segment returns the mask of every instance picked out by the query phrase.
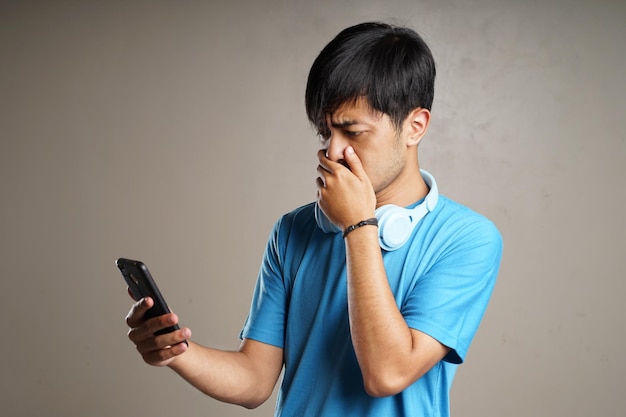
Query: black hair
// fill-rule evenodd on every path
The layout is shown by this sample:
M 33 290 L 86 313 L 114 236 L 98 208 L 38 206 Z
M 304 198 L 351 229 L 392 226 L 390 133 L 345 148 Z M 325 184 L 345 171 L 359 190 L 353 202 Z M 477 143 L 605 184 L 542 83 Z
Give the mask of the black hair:
M 332 41 L 325 46 L 313 63 L 308 78 L 305 97 L 306 111 L 309 119 L 322 135 L 328 132 L 326 116 L 335 112 L 341 105 L 356 100 L 361 97 L 365 98 L 372 109 L 389 115 L 394 126 L 399 130 L 404 120 L 413 109 L 420 107 L 430 110 L 434 98 L 435 65 L 432 53 L 422 38 L 413 30 L 377 22 L 368 22 L 349 27 L 340 32 Z

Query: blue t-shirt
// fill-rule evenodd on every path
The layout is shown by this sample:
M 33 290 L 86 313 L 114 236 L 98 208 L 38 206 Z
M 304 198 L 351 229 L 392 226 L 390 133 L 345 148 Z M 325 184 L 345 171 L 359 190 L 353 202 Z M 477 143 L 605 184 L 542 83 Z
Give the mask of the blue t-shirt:
M 332 416 L 351 417 L 420 416 L 437 417 L 449 415 L 449 392 L 457 365 L 462 362 L 489 301 L 501 259 L 502 243 L 498 230 L 488 219 L 441 195 L 437 207 L 420 221 L 408 242 L 398 250 L 382 253 L 389 283 L 399 308 L 409 327 L 424 332 L 451 349 L 448 355 L 421 378 L 397 395 L 376 399 L 367 394 L 351 340 L 348 317 L 345 248 L 341 233 L 325 233 L 319 229 L 314 218 L 314 203 L 299 208 L 285 215 L 276 223 L 269 239 L 255 289 L 249 315 L 240 336 L 283 348 L 285 369 L 276 409 L 276 416 Z

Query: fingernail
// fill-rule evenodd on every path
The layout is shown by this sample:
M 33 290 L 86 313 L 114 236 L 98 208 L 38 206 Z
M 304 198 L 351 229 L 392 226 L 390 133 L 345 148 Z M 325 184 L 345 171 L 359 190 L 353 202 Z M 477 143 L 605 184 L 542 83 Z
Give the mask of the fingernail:
M 349 154 L 354 154 L 354 150 L 352 146 L 348 146 L 346 149 L 346 152 Z

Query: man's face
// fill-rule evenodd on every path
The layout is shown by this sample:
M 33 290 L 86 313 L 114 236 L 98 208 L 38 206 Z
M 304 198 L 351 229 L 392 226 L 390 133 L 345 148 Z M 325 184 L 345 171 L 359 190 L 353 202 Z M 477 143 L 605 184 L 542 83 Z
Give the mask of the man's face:
M 348 146 L 352 146 L 360 159 L 376 193 L 380 193 L 392 184 L 405 169 L 407 154 L 407 149 L 402 133 L 397 131 L 388 115 L 371 109 L 366 100 L 359 97 L 355 103 L 349 103 L 339 107 L 332 115 L 327 116 L 328 134 L 321 138 L 323 147 L 326 151 L 328 159 L 338 162 L 343 162 L 344 149 Z

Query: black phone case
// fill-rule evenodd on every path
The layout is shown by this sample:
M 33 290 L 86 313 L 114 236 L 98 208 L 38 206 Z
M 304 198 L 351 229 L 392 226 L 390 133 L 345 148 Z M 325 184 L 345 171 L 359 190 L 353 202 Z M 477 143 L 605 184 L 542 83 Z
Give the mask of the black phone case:
M 144 319 L 153 318 L 171 312 L 146 266 L 140 261 L 123 258 L 118 258 L 116 263 L 133 295 L 136 300 L 149 296 L 154 300 L 154 306 L 145 312 Z M 174 325 L 155 332 L 158 335 L 169 333 L 179 329 L 179 325 Z

